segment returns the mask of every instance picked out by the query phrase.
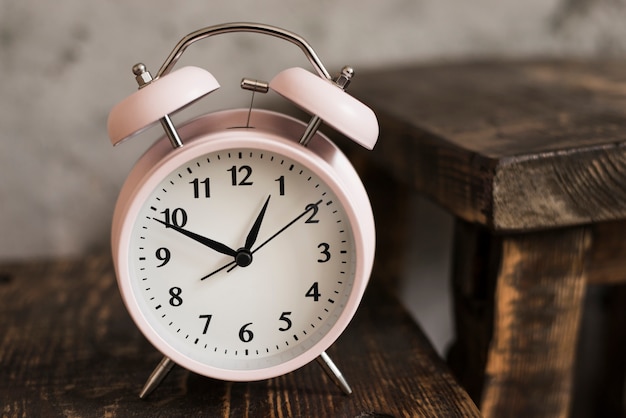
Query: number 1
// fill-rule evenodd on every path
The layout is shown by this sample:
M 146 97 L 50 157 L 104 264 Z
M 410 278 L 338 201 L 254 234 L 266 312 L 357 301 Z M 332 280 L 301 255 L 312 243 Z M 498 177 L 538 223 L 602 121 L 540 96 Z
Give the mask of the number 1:
M 284 176 L 280 176 L 279 178 L 275 179 L 275 181 L 279 182 L 279 193 L 282 197 L 285 193 L 285 180 Z

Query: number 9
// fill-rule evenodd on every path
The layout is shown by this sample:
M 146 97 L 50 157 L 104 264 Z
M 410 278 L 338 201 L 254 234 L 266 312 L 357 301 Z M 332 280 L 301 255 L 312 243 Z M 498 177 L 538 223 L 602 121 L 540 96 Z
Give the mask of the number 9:
M 161 267 L 168 263 L 170 261 L 171 255 L 170 250 L 164 247 L 160 247 L 162 248 L 157 249 L 155 255 L 156 258 L 163 262 L 159 265 L 157 265 L 157 267 Z

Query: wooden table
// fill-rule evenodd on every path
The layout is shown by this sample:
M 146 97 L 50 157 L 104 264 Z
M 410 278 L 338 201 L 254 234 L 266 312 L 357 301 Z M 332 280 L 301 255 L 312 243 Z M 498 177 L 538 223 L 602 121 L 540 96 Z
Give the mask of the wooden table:
M 450 355 L 451 365 L 486 417 L 567 417 L 570 410 L 577 342 L 587 284 L 613 284 L 622 309 L 615 312 L 610 351 L 614 353 L 601 380 L 603 399 L 595 416 L 614 416 L 625 413 L 623 399 L 626 350 L 626 299 L 624 289 L 626 274 L 626 62 L 535 61 L 531 62 L 482 62 L 398 68 L 357 75 L 349 90 L 374 108 L 380 119 L 381 135 L 375 151 L 358 157 L 376 164 L 398 181 L 433 200 L 456 217 L 453 269 L 457 341 Z
M 374 280 L 354 321 L 329 352 L 351 384 L 354 393 L 347 397 L 329 381 L 317 364 L 313 363 L 282 377 L 254 383 L 232 383 L 213 380 L 176 368 L 147 400 L 140 400 L 137 395 L 145 380 L 161 357 L 134 326 L 121 301 L 108 254 L 81 259 L 16 263 L 0 265 L 0 412 L 3 417 L 90 417 L 176 416 L 286 417 L 479 417 L 479 412 L 466 393 L 457 384 L 422 333 L 381 282 Z

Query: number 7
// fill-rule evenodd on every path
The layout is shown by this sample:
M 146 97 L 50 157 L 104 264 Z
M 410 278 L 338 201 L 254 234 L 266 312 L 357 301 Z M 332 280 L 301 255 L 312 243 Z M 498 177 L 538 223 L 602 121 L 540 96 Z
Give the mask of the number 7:
M 199 318 L 202 319 L 206 319 L 206 320 L 203 331 L 203 335 L 207 333 L 208 328 L 212 317 L 212 315 L 200 315 Z

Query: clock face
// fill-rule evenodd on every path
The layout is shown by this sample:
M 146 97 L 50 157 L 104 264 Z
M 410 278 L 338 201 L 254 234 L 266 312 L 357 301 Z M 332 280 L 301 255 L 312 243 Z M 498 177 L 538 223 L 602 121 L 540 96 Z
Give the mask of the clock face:
M 324 180 L 324 175 L 284 153 L 253 147 L 239 147 L 206 152 L 179 165 L 160 178 L 142 200 L 132 225 L 128 242 L 128 277 L 137 308 L 154 335 L 191 362 L 222 370 L 249 371 L 265 369 L 291 361 L 321 342 L 335 326 L 350 299 L 355 279 L 356 261 L 355 239 L 349 215 L 336 191 L 337 187 Z

